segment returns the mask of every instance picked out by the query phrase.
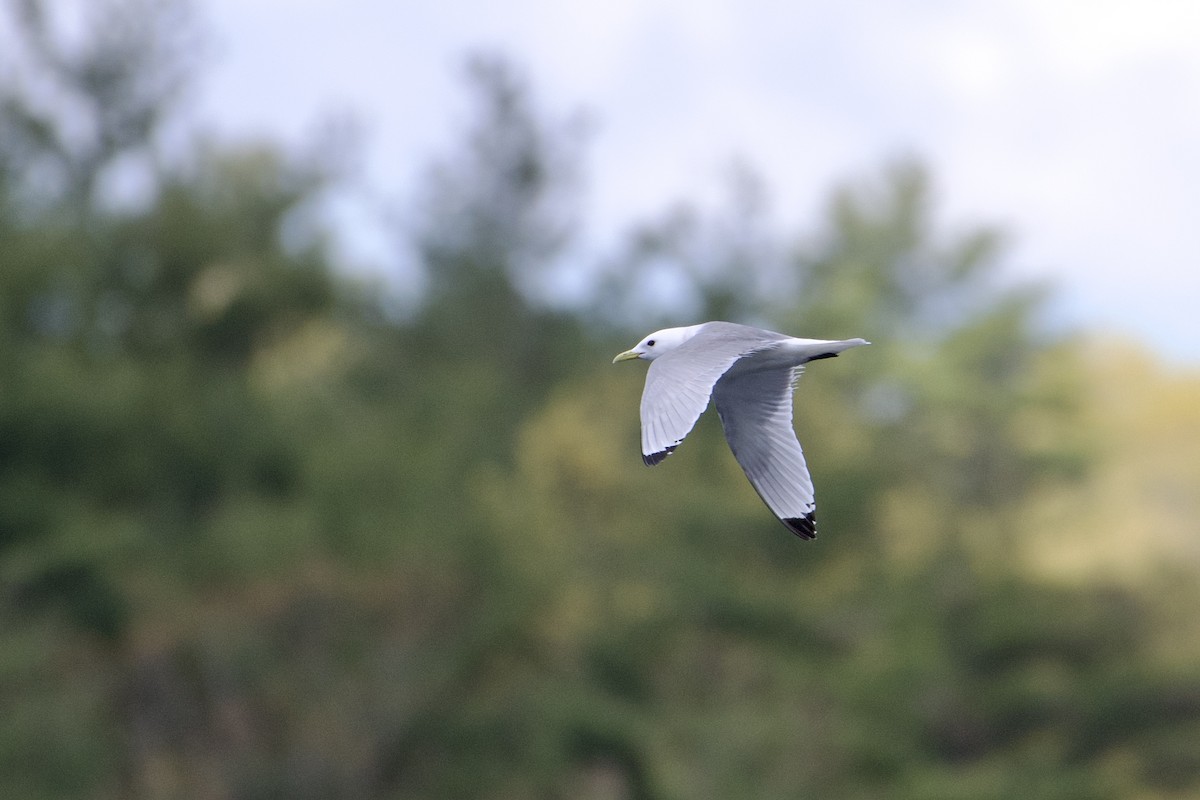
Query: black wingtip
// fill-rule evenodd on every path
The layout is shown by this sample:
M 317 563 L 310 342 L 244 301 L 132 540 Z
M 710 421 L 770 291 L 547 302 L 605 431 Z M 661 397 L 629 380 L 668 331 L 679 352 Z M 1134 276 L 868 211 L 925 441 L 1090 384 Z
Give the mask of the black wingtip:
M 673 445 L 662 450 L 652 454 L 647 455 L 643 454 L 643 461 L 646 466 L 654 466 L 660 463 L 676 449 L 677 445 Z
M 790 518 L 785 518 L 781 519 L 784 525 L 796 535 L 805 540 L 811 540 L 816 538 L 815 511 L 810 511 L 802 517 Z

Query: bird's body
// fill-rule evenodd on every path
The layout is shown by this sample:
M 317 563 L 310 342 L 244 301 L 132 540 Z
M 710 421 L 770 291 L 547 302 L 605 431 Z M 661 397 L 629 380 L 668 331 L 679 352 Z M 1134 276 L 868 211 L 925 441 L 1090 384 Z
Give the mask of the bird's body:
M 658 464 L 680 444 L 711 400 L 715 404 L 730 448 L 760 497 L 785 526 L 804 539 L 815 538 L 815 503 L 812 483 L 801 448 L 792 427 L 792 396 L 795 383 L 807 362 L 835 356 L 846 349 L 869 343 L 862 339 L 836 340 L 801 339 L 734 323 L 710 322 L 686 327 L 665 329 L 649 335 L 632 349 L 617 356 L 614 362 L 636 358 L 651 361 L 641 402 L 643 461 L 648 465 Z

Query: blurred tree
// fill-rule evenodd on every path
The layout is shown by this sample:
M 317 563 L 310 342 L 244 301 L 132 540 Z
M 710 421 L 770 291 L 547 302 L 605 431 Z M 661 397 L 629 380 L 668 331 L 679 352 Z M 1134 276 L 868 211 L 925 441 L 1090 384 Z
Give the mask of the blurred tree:
M 579 150 L 583 130 L 579 119 L 551 125 L 540 119 L 524 80 L 510 62 L 494 56 L 478 55 L 468 61 L 467 81 L 475 96 L 475 117 L 458 151 L 443 157 L 428 170 L 414 237 L 429 277 L 428 308 L 464 311 L 481 311 L 492 303 L 515 305 L 537 298 L 543 279 L 572 236 L 578 214 Z
M 579 129 L 571 124 L 552 126 L 538 119 L 531 97 L 513 66 L 495 57 L 478 56 L 470 61 L 468 75 L 477 113 L 458 149 L 431 167 L 417 201 L 411 236 L 427 276 L 428 290 L 415 323 L 404 332 L 402 356 L 423 379 L 419 382 L 400 372 L 402 384 L 396 387 L 414 413 L 409 424 L 418 437 L 410 450 L 431 488 L 456 484 L 478 462 L 506 458 L 518 421 L 572 365 L 582 341 L 579 322 L 547 305 L 541 288 L 568 244 L 577 214 L 577 157 Z M 485 520 L 462 521 L 470 527 L 487 524 Z
M 927 176 L 911 163 L 893 167 L 876 183 L 837 191 L 819 234 L 787 248 L 762 218 L 763 187 L 742 172 L 730 207 L 711 217 L 684 206 L 645 226 L 609 268 L 605 298 L 632 298 L 653 261 L 694 301 L 696 316 L 741 316 L 809 336 L 864 335 L 877 343 L 800 384 L 796 419 L 817 479 L 823 538 L 805 547 L 768 518 L 708 418 L 668 464 L 649 472 L 638 465 L 636 404 L 642 375 L 607 368 L 635 315 L 618 309 L 554 310 L 541 289 L 568 252 L 577 210 L 577 132 L 544 122 L 512 66 L 478 59 L 469 71 L 478 114 L 462 142 L 431 169 L 408 233 L 428 275 L 428 291 L 412 318 L 396 321 L 377 288 L 333 271 L 312 209 L 331 176 L 329 167 L 264 148 L 193 147 L 183 167 L 155 156 L 154 137 L 180 78 L 176 5 L 112 0 L 70 46 L 56 44 L 50 4 L 13 3 L 21 53 L 31 52 L 0 113 L 0 397 L 0 796 L 29 797 L 1000 797 L 1183 797 L 1200 787 L 1194 741 L 1200 709 L 1193 624 L 1167 605 L 1195 589 L 1048 583 L 1005 554 L 1039 534 L 1017 510 L 1030 499 L 1056 493 L 1093 458 L 1080 388 L 1096 369 L 1037 329 L 1037 292 L 999 285 L 997 237 L 985 231 L 947 239 L 932 222 Z M 67 135 L 57 104 L 38 105 L 33 87 L 92 57 L 105 63 L 72 84 L 94 136 Z M 104 175 L 137 151 L 154 167 L 144 204 L 108 203 Z
M 303 528 L 295 523 L 302 474 L 293 432 L 254 384 L 263 360 L 332 309 L 336 291 L 320 250 L 285 248 L 282 231 L 319 189 L 317 173 L 266 152 L 197 154 L 193 171 L 162 165 L 155 156 L 154 137 L 184 72 L 178 3 L 108 2 L 77 7 L 87 24 L 75 29 L 59 4 L 10 3 L 16 40 L 4 55 L 19 59 L 0 106 L 0 571 L 4 661 L 0 673 L 0 794 L 29 797 L 155 793 L 141 782 L 165 750 L 145 725 L 161 709 L 118 701 L 137 682 L 170 682 L 170 670 L 156 670 L 145 646 L 147 630 L 160 626 L 168 643 L 192 622 L 197 589 L 235 573 L 256 572 L 294 562 L 285 555 L 312 547 L 294 541 Z M 132 157 L 150 170 L 145 205 L 125 210 L 111 203 L 104 183 Z
M 105 0 L 101 2 L 47 3 L 42 0 L 6 0 L 3 8 L 14 28 L 0 68 L 17 79 L 0 84 L 0 171 L 9 183 L 9 200 L 43 212 L 54 206 L 79 212 L 98 200 L 97 187 L 125 159 L 151 156 L 147 148 L 189 75 L 197 45 L 187 0 Z
M 1093 451 L 1086 430 L 1077 424 L 1084 378 L 1078 348 L 1070 341 L 1051 341 L 1038 327 L 1039 290 L 999 283 L 996 234 L 979 230 L 942 245 L 932 223 L 926 176 L 915 164 L 900 163 L 877 184 L 836 192 L 822 235 L 796 248 L 791 277 L 778 274 L 778 264 L 724 256 L 746 251 L 741 236 L 707 247 L 710 231 L 687 209 L 639 232 L 629 259 L 610 264 L 610 289 L 636 292 L 648 263 L 677 258 L 702 308 L 687 321 L 716 317 L 738 307 L 735 286 L 794 286 L 763 309 L 766 324 L 805 336 L 866 336 L 877 342 L 849 364 L 818 365 L 797 389 L 796 420 L 816 475 L 823 536 L 816 547 L 797 547 L 758 506 L 712 425 L 702 422 L 669 464 L 650 474 L 636 469 L 636 376 L 619 389 L 594 375 L 569 384 L 528 424 L 519 442 L 514 470 L 484 482 L 483 499 L 522 547 L 546 601 L 523 629 L 539 638 L 523 652 L 553 654 L 550 664 L 524 661 L 532 686 L 540 673 L 577 675 L 573 714 L 537 718 L 558 726 L 559 758 L 583 770 L 597 757 L 619 785 L 651 787 L 654 795 L 690 797 L 863 796 L 971 796 L 1115 797 L 1139 785 L 1166 792 L 1197 778 L 1193 765 L 1154 745 L 1140 725 L 1109 725 L 1093 709 L 1132 701 L 1120 678 L 1138 671 L 1154 688 L 1152 704 L 1181 705 L 1160 726 L 1183 736 L 1195 723 L 1196 672 L 1155 671 L 1154 608 L 1145 599 L 1103 586 L 1066 589 L 1041 586 L 1019 571 L 1021 557 L 1039 543 L 1020 529 L 1034 494 L 1079 478 Z M 533 737 L 500 707 L 491 722 L 520 742 Z M 1142 753 L 1133 771 L 1114 779 L 1111 761 L 1131 746 Z M 581 756 L 567 745 L 579 737 L 606 744 Z M 734 216 L 730 229 L 754 230 L 752 218 Z M 766 236 L 752 239 L 764 253 L 779 252 Z M 1157 781 L 1158 763 L 1170 763 L 1171 778 Z M 628 410 L 614 422 L 608 409 Z
M 768 217 L 770 195 L 763 180 L 747 163 L 735 162 L 723 174 L 722 194 L 713 206 L 691 201 L 676 202 L 658 217 L 636 225 L 616 254 L 601 265 L 596 302 L 590 311 L 598 325 L 629 327 L 628 335 L 639 336 L 674 319 L 717 319 L 744 320 L 765 324 L 762 310 L 775 298 L 792 296 L 795 292 L 795 275 Z
M 884 550 L 967 546 L 988 562 L 1002 561 L 1023 547 L 1014 520 L 1033 485 L 1077 477 L 1087 455 L 1086 442 L 1072 423 L 1082 398 L 1078 350 L 1068 341 L 1053 343 L 1038 327 L 1043 288 L 1005 284 L 1000 274 L 1001 235 L 990 229 L 966 230 L 943 243 L 935 232 L 929 180 L 919 164 L 893 163 L 881 182 L 834 191 L 826 227 L 798 255 L 799 291 L 795 302 L 774 312 L 787 329 L 803 327 L 822 336 L 864 335 L 876 343 L 863 353 L 870 362 L 865 370 L 839 370 L 815 387 L 796 415 L 802 427 L 812 407 L 822 418 L 808 423 L 817 432 L 812 447 L 823 447 L 822 436 L 862 427 L 862 423 L 829 426 L 829 409 L 854 409 L 875 440 L 860 439 L 866 450 L 838 446 L 829 463 L 838 485 L 873 486 L 878 506 L 855 501 L 855 528 L 875 530 Z M 839 456 L 852 458 L 851 471 L 867 469 L 867 474 L 847 474 L 838 463 Z
M 1167 369 L 1142 347 L 1122 340 L 1099 339 L 1085 343 L 1084 393 L 1089 397 L 1087 424 L 1095 440 L 1096 463 L 1088 481 L 1041 493 L 1036 504 L 1028 509 L 1027 527 L 1056 530 L 1059 535 L 1041 538 L 1030 551 L 1030 560 L 1040 572 L 1060 580 L 1095 580 L 1099 577 L 1137 585 L 1164 571 L 1187 570 L 1200 562 L 1200 541 L 1194 521 L 1200 518 L 1200 467 L 1187 444 L 1200 438 L 1200 374 L 1194 369 Z

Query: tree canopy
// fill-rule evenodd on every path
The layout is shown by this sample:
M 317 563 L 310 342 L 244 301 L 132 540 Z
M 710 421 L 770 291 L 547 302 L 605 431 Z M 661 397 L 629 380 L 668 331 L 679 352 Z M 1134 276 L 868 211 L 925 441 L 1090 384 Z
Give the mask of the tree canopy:
M 173 4 L 108 1 L 82 44 L 59 48 L 41 2 L 8 3 L 32 70 L 0 96 L 0 723 L 0 795 L 27 798 L 518 798 L 1178 798 L 1200 792 L 1200 628 L 1182 609 L 1197 600 L 1193 528 L 1200 486 L 1179 432 L 1196 428 L 1195 377 L 1168 377 L 1146 356 L 1123 355 L 1112 391 L 1114 347 L 1048 333 L 1039 321 L 1045 288 L 1005 279 L 1003 236 L 988 227 L 946 232 L 935 221 L 930 174 L 918 161 L 898 161 L 834 189 L 820 218 L 784 232 L 767 223 L 751 171 L 740 172 L 728 208 L 671 208 L 589 265 L 591 295 L 568 303 L 544 291 L 547 275 L 563 267 L 583 208 L 579 130 L 541 110 L 521 71 L 502 58 L 474 58 L 467 74 L 477 113 L 460 141 L 431 166 L 404 233 L 427 275 L 412 314 L 395 315 L 387 284 L 337 269 L 314 205 L 338 175 L 324 164 L 270 145 L 197 144 L 181 159 L 165 158 L 154 138 L 190 68 Z M 631 314 L 648 273 L 663 266 L 686 291 L 688 322 L 727 316 L 808 337 L 865 336 L 873 346 L 813 368 L 798 387 L 795 421 L 816 479 L 822 538 L 803 544 L 777 525 L 742 477 L 713 419 L 704 418 L 669 463 L 647 471 L 637 456 L 640 371 L 610 369 L 610 356 L 677 312 L 668 301 Z M 1117 532 L 1158 543 L 1140 570 L 1116 569 L 1088 543 L 1120 502 Z M 112 204 L 105 176 L 133 157 L 149 171 L 145 203 Z M 43 81 L 71 94 L 78 119 L 66 120 L 36 100 Z

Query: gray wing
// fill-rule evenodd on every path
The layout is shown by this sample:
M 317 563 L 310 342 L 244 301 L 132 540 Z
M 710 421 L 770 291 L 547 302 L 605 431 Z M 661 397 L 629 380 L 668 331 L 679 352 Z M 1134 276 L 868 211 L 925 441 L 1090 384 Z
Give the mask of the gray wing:
M 815 498 L 813 486 L 801 447 L 793 430 L 792 403 L 794 384 L 803 368 L 733 373 L 718 381 L 712 394 L 730 448 L 753 486 L 768 507 L 794 534 L 806 539 L 815 538 Z
M 708 404 L 714 386 L 732 365 L 744 356 L 774 345 L 785 338 L 781 335 L 731 323 L 708 323 L 699 333 L 678 348 L 652 361 L 648 371 L 640 407 L 643 461 L 648 465 L 657 465 L 682 442 Z

